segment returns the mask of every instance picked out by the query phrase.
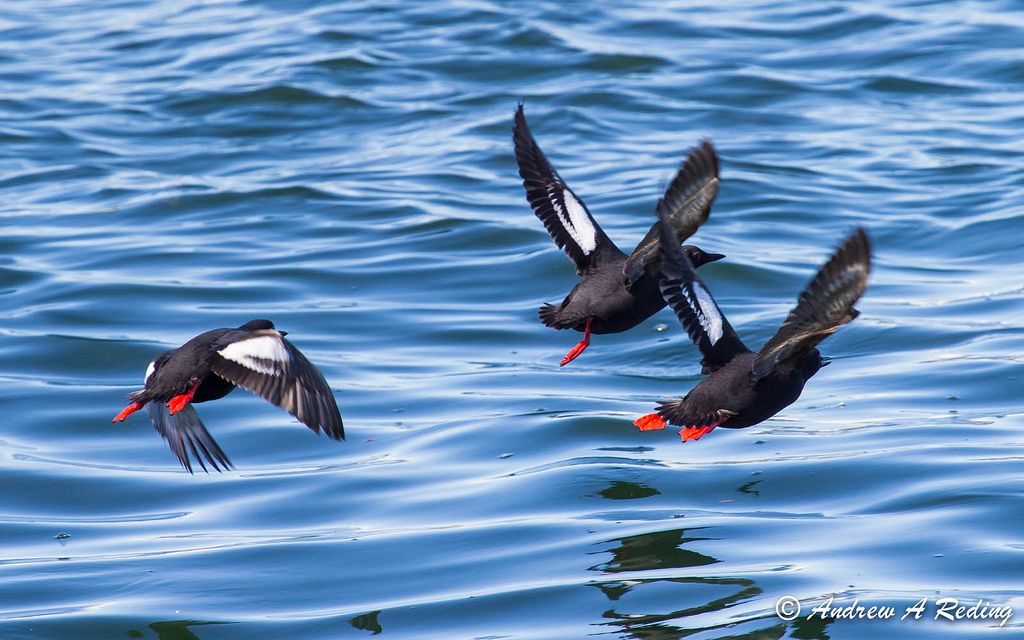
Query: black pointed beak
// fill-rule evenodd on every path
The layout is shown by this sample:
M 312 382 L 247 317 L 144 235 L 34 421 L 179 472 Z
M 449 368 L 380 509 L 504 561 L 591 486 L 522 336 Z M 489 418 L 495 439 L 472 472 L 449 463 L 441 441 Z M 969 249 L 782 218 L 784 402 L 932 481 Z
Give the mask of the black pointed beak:
M 289 333 L 288 332 L 279 330 L 278 332 L 279 332 L 281 336 L 285 336 Z
M 725 258 L 725 254 L 713 253 L 706 253 L 706 263 L 713 262 Z
M 824 367 L 832 363 L 832 359 L 828 357 L 822 356 L 820 358 L 820 367 Z

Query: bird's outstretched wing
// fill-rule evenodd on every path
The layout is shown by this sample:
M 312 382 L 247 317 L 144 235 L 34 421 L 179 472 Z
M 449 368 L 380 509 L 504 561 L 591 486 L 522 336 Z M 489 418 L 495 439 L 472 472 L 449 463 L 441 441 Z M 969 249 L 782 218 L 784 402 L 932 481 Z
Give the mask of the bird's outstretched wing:
M 691 261 L 675 238 L 675 230 L 666 211 L 659 210 L 659 222 L 662 276 L 659 285 L 663 296 L 703 355 L 702 364 L 706 374 L 723 366 L 738 354 L 750 352 L 733 329 L 699 277 Z
M 696 232 L 707 219 L 713 202 L 719 190 L 719 161 L 713 145 L 705 139 L 700 147 L 692 149 L 662 198 L 658 202 L 656 211 L 661 219 L 663 212 L 670 223 L 680 244 Z M 623 266 L 623 272 L 629 283 L 635 282 L 643 276 L 647 266 L 658 258 L 661 233 L 659 228 L 660 222 L 656 222 L 630 255 Z
M 871 260 L 869 240 L 864 229 L 859 228 L 844 242 L 801 293 L 796 306 L 789 314 L 776 333 L 757 354 L 753 366 L 754 380 L 760 380 L 782 361 L 797 362 L 826 337 L 860 314 L 853 306 L 866 289 Z
M 144 405 L 155 428 L 168 443 L 171 449 L 188 473 L 194 473 L 190 460 L 190 451 L 204 472 L 208 472 L 204 459 L 209 462 L 215 470 L 220 471 L 232 468 L 230 461 L 208 432 L 192 404 L 187 404 L 180 410 L 172 414 L 166 402 L 151 401 Z
M 332 439 L 344 439 L 343 423 L 333 393 L 321 373 L 287 340 L 275 328 L 255 331 L 235 330 L 230 332 L 214 345 L 210 358 L 211 368 L 216 374 L 238 386 L 249 390 L 287 411 L 318 434 L 320 427 Z
M 563 249 L 576 266 L 578 275 L 585 275 L 604 257 L 610 255 L 623 255 L 597 223 L 584 204 L 568 187 L 551 165 L 532 136 L 525 119 L 523 106 L 519 105 L 514 121 L 513 138 L 516 158 L 529 203 L 557 245 Z

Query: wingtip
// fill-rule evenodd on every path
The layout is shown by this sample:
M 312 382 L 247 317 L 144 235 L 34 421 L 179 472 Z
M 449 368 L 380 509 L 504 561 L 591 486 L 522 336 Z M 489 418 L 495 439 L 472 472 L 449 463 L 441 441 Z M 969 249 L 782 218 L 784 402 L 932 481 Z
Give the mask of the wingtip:
M 513 131 L 513 136 L 516 136 L 523 130 L 529 131 L 526 122 L 524 108 L 524 104 L 521 100 L 517 106 L 514 116 Z
M 707 170 L 717 178 L 719 177 L 720 169 L 720 163 L 716 148 L 710 138 L 704 138 L 698 147 L 694 148 L 688 156 L 687 161 L 696 164 L 704 162 L 708 164 Z
M 684 265 L 688 259 L 677 238 L 676 233 L 671 221 L 669 214 L 659 208 L 657 212 L 659 220 L 659 242 L 658 249 L 661 259 L 661 275 L 663 279 L 681 279 L 686 270 Z
M 870 238 L 865 228 L 858 226 L 852 231 L 843 243 L 843 247 L 849 247 L 857 250 L 870 256 L 871 250 L 871 245 Z
M 527 199 L 530 200 L 530 187 L 528 182 L 542 180 L 546 168 L 551 174 L 555 173 L 534 138 L 526 120 L 523 106 L 520 102 L 515 113 L 512 131 L 512 138 L 515 158 L 517 163 L 520 177 L 524 180 L 524 185 L 527 190 Z
M 846 239 L 833 255 L 834 259 L 838 259 L 842 262 L 849 263 L 863 263 L 865 272 L 865 278 L 870 271 L 872 259 L 872 249 L 869 235 L 864 227 L 857 227 Z
M 339 414 L 337 417 L 337 424 L 329 429 L 325 428 L 325 431 L 331 439 L 345 441 L 345 433 L 343 424 Z
M 863 245 L 869 266 L 872 258 L 872 246 L 869 235 L 864 227 L 858 227 L 855 232 L 858 242 Z

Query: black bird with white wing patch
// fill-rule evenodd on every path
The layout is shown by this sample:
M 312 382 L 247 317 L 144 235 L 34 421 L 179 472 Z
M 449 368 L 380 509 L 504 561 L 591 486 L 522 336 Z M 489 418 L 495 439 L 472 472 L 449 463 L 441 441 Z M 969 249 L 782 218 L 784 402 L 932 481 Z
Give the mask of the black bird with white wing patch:
M 571 329 L 584 332 L 584 338 L 559 363 L 564 366 L 577 357 L 590 344 L 590 335 L 622 332 L 636 326 L 666 305 L 658 287 L 660 276 L 659 225 L 655 224 L 629 256 L 620 250 L 602 230 L 583 203 L 558 175 L 533 138 L 521 104 L 516 112 L 513 133 L 516 158 L 529 203 L 553 239 L 576 265 L 577 274 L 582 278 L 559 306 L 547 304 L 540 308 L 539 316 L 544 325 L 557 329 Z M 657 211 L 669 221 L 675 233 L 673 243 L 678 247 L 707 220 L 711 205 L 718 192 L 718 159 L 711 142 L 705 141 L 701 147 L 692 150 L 657 205 Z M 686 245 L 681 248 L 696 267 L 726 257 L 721 254 L 708 254 L 696 246 Z
M 822 340 L 859 314 L 853 306 L 866 289 L 871 260 L 868 237 L 863 229 L 857 229 L 840 247 L 801 293 L 798 302 L 774 336 L 755 354 L 747 348 L 726 319 L 695 271 L 690 259 L 672 243 L 662 243 L 663 251 L 661 291 L 703 356 L 701 363 L 706 377 L 681 400 L 660 402 L 658 412 L 643 416 L 633 423 L 642 430 L 663 429 L 667 423 L 682 427 L 680 434 L 683 441 L 698 439 L 717 427 L 742 428 L 760 423 L 794 402 L 799 397 L 807 380 L 827 363 L 816 347 Z M 660 222 L 662 237 L 671 237 L 672 230 L 663 215 Z
M 300 353 L 269 320 L 255 319 L 235 329 L 224 328 L 212 330 L 195 337 L 180 347 L 163 353 L 149 365 L 144 382 L 145 388 L 127 396 L 133 402 L 112 420 L 120 421 L 145 406 L 157 431 L 164 437 L 183 466 L 191 473 L 190 452 L 205 472 L 204 458 L 217 470 L 232 468 L 232 464 L 207 431 L 192 404 L 222 398 L 238 386 L 249 390 L 287 411 L 318 434 L 321 427 L 331 439 L 344 439 L 342 419 L 332 391 L 319 370 Z

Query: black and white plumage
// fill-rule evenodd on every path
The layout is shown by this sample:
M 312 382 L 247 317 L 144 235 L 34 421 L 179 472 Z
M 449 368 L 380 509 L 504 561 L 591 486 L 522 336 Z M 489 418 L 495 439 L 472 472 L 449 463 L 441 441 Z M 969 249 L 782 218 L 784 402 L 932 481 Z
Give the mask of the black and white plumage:
M 343 423 L 333 393 L 320 371 L 299 352 L 269 320 L 256 319 L 234 329 L 217 329 L 200 334 L 180 347 L 160 354 L 148 367 L 143 389 L 128 395 L 132 403 L 115 418 L 115 422 L 145 406 L 157 431 L 164 437 L 183 466 L 191 473 L 190 452 L 205 472 L 204 458 L 217 470 L 231 468 L 231 463 L 210 435 L 191 404 L 219 399 L 238 386 L 249 390 L 287 411 L 315 432 L 321 429 L 332 439 L 344 439 Z
M 634 423 L 643 430 L 665 427 L 666 422 L 684 428 L 680 431 L 683 441 L 697 439 L 717 427 L 740 428 L 751 426 L 771 417 L 798 398 L 807 380 L 826 364 L 816 347 L 822 340 L 859 314 L 853 306 L 866 289 L 870 265 L 870 245 L 864 229 L 857 229 L 840 247 L 801 293 L 796 305 L 775 335 L 755 354 L 744 345 L 709 293 L 686 255 L 674 247 L 663 243 L 662 278 L 660 286 L 665 298 L 702 354 L 703 373 L 708 375 L 682 400 L 661 402 L 657 413 L 643 416 Z M 662 234 L 672 233 L 662 218 Z
M 616 333 L 632 328 L 664 307 L 665 302 L 659 290 L 661 236 L 656 223 L 629 256 L 621 251 L 603 231 L 582 201 L 559 176 L 532 137 L 521 104 L 516 112 L 513 133 L 516 159 L 530 205 L 556 243 L 576 265 L 577 274 L 582 278 L 560 305 L 544 305 L 538 312 L 544 325 L 557 329 L 572 329 L 585 332 L 584 340 L 568 354 L 561 364 L 567 364 L 588 346 L 590 334 Z M 707 219 L 719 186 L 717 156 L 710 142 L 706 141 L 690 153 L 657 205 L 657 211 L 668 220 L 675 232 L 677 246 L 693 234 Z M 722 254 L 709 254 L 692 245 L 683 247 L 696 267 L 723 258 Z
M 521 104 L 515 117 L 514 136 L 515 151 L 521 177 L 524 181 L 527 199 L 534 211 L 558 246 L 563 249 L 576 266 L 578 275 L 582 276 L 594 269 L 601 261 L 621 253 L 600 227 L 583 203 L 562 180 L 534 140 L 526 123 Z

